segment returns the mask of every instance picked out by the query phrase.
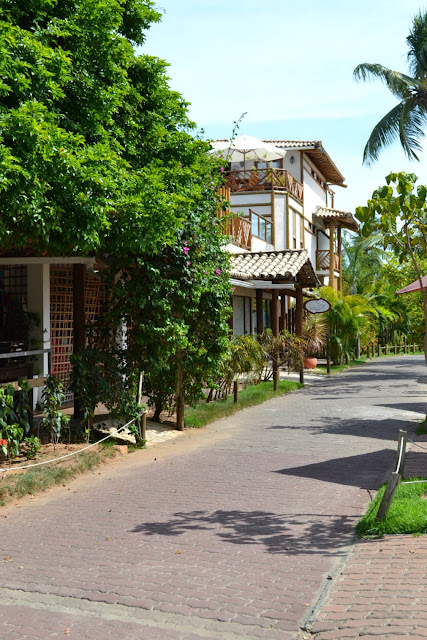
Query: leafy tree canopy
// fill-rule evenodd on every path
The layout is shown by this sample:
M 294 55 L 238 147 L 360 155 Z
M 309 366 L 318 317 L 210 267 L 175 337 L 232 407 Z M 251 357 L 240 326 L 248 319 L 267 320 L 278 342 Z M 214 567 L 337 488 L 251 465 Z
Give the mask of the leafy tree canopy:
M 85 254 L 99 250 L 125 255 L 153 251 L 171 241 L 192 207 L 206 197 L 206 187 L 212 172 L 211 162 L 206 156 L 207 145 L 191 135 L 192 124 L 187 118 L 187 104 L 180 95 L 168 87 L 165 61 L 146 55 L 135 55 L 134 46 L 144 44 L 145 30 L 161 17 L 149 0 L 0 0 L 0 181 L 0 237 L 3 247 L 31 247 L 38 253 L 46 252 L 53 255 Z

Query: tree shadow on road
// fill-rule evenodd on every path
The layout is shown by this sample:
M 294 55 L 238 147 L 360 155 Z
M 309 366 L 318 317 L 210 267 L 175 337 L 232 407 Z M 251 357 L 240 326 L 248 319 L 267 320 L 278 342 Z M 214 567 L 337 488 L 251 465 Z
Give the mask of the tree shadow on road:
M 217 548 L 219 543 L 224 542 L 237 545 L 262 545 L 268 553 L 289 555 L 326 553 L 335 556 L 343 555 L 345 551 L 344 546 L 350 542 L 350 536 L 354 528 L 355 521 L 352 517 L 327 514 L 278 514 L 265 511 L 219 510 L 212 512 L 198 510 L 189 512 L 177 512 L 166 522 L 145 522 L 133 529 L 133 533 L 141 533 L 147 536 L 160 536 L 174 537 L 204 531 L 209 532 L 219 540 L 211 545 Z M 197 546 L 201 544 L 198 537 Z M 202 544 L 209 545 L 208 540 Z

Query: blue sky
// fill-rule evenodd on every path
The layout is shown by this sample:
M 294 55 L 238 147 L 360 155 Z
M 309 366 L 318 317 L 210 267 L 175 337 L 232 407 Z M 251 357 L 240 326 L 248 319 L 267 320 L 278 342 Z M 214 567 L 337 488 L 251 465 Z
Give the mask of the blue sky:
M 333 0 L 304 0 L 297 2 L 263 2 L 258 0 L 159 0 L 158 6 L 163 13 L 163 21 L 149 30 L 143 51 L 168 60 L 171 85 L 191 103 L 189 114 L 207 138 L 229 138 L 234 122 L 243 112 L 247 112 L 239 131 L 263 138 L 322 140 L 325 148 L 346 178 L 348 189 L 336 188 L 336 207 L 352 211 L 360 204 L 364 204 L 389 171 L 413 171 L 427 184 L 427 150 L 421 156 L 421 163 L 408 162 L 398 144 L 383 152 L 378 163 L 371 167 L 362 167 L 363 148 L 372 128 L 385 113 L 395 105 L 395 100 L 381 82 L 355 83 L 352 74 L 355 67 L 360 62 L 377 62 L 398 70 L 407 71 L 406 40 L 414 15 L 425 6 L 411 0 L 359 0 L 357 4 Z

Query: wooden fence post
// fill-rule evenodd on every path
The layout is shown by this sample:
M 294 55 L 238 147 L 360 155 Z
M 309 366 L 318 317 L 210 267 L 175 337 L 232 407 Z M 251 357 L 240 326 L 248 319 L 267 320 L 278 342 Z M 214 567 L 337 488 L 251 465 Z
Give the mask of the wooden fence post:
M 404 465 L 406 452 L 407 436 L 407 431 L 399 430 L 397 451 L 396 460 L 396 470 L 403 478 L 404 472 Z M 400 458 L 400 463 L 398 462 Z
M 377 348 L 377 352 L 379 358 L 381 355 L 381 348 L 379 342 L 378 343 Z
M 238 382 L 236 379 L 233 384 L 234 404 L 238 402 Z
M 398 351 L 398 347 L 396 344 L 394 348 L 395 351 L 395 355 L 397 355 Z
M 400 481 L 400 474 L 396 472 L 392 472 L 387 484 L 383 497 L 376 516 L 376 520 L 381 521 L 385 519 L 390 508 L 395 492 Z
M 304 384 L 304 368 L 302 364 L 300 371 L 300 377 L 299 375 L 300 381 L 299 379 L 300 383 L 300 384 Z

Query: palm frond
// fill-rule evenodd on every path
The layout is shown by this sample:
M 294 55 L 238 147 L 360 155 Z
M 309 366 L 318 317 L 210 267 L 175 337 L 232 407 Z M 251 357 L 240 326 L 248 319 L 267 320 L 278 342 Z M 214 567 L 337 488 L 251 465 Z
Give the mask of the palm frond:
M 418 79 L 402 73 L 390 69 L 379 64 L 361 63 L 355 69 L 353 74 L 356 81 L 365 81 L 373 79 L 378 79 L 382 81 L 393 94 L 396 97 L 401 100 L 406 99 L 411 95 L 414 90 L 422 88 L 422 85 Z
M 407 56 L 410 70 L 417 79 L 424 79 L 427 74 L 427 12 L 420 12 L 413 18 L 413 26 L 409 35 L 407 38 L 407 42 L 409 49 Z
M 401 102 L 388 112 L 377 124 L 372 131 L 364 149 L 363 159 L 363 163 L 369 165 L 374 161 L 378 160 L 379 154 L 382 149 L 391 145 L 399 136 L 401 115 L 404 103 Z
M 402 146 L 408 158 L 418 159 L 414 149 L 421 150 L 422 146 L 420 142 L 425 136 L 423 128 L 427 121 L 427 114 L 423 107 L 419 105 L 417 97 L 413 96 L 403 104 L 399 124 L 399 135 Z

